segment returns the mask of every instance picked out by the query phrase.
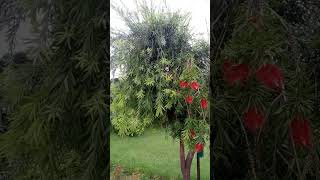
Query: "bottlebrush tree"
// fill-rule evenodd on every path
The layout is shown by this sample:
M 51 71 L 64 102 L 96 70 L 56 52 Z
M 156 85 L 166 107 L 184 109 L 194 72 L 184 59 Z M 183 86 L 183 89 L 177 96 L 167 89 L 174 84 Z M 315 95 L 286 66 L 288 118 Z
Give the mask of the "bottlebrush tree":
M 179 139 L 180 145 L 180 161 L 181 171 L 184 179 L 186 180 L 190 179 L 190 173 L 192 161 L 196 153 L 198 158 L 202 157 L 204 152 L 204 146 L 208 140 L 209 131 L 208 118 L 208 102 L 207 98 L 208 94 L 206 83 L 203 79 L 204 79 L 196 65 L 192 61 L 190 58 L 183 67 L 183 70 L 179 78 L 179 86 L 177 89 L 177 95 L 175 104 L 175 108 L 168 111 L 168 122 L 167 122 L 172 137 Z M 185 155 L 185 144 L 188 148 L 188 151 L 187 155 Z
M 315 84 L 312 72 L 306 64 L 300 61 L 299 57 L 296 53 L 297 38 L 293 35 L 286 21 L 273 10 L 271 5 L 263 1 L 247 1 L 232 9 L 228 15 L 233 26 L 228 26 L 233 33 L 229 35 L 212 67 L 213 99 L 212 105 L 214 129 L 216 136 L 213 146 L 213 153 L 215 157 L 214 170 L 216 178 L 231 179 L 304 179 L 320 177 L 319 144 L 319 124 L 317 124 L 316 110 L 314 108 L 315 100 Z
M 170 12 L 166 9 L 161 9 L 161 7 L 154 7 L 143 4 L 138 4 L 139 11 L 136 13 L 129 12 L 119 8 L 115 4 L 113 7 L 125 21 L 130 31 L 128 32 L 113 34 L 111 39 L 113 51 L 111 59 L 112 68 L 117 68 L 122 69 L 122 75 L 119 79 L 119 84 L 121 87 L 119 94 L 124 96 L 126 101 L 125 108 L 135 109 L 137 118 L 142 121 L 147 118 L 168 130 L 173 138 L 179 139 L 180 143 L 180 153 L 181 169 L 184 180 L 190 179 L 190 171 L 191 163 L 195 153 L 198 152 L 201 157 L 208 133 L 207 113 L 208 105 L 207 97 L 208 91 L 207 85 L 209 52 L 208 43 L 202 40 L 198 41 L 193 40 L 189 29 L 188 16 L 175 12 Z M 117 117 L 117 112 L 111 112 L 113 117 Z M 188 149 L 188 153 L 186 154 L 184 149 Z

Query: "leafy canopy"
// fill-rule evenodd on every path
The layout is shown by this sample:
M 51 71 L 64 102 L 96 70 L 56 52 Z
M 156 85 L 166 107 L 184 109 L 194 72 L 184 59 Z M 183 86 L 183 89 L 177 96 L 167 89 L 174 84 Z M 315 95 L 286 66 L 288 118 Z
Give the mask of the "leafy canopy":
M 178 12 L 172 12 L 165 8 L 158 7 L 145 3 L 137 4 L 138 12 L 132 12 L 122 9 L 115 5 L 113 7 L 123 19 L 130 31 L 126 32 L 114 32 L 111 38 L 112 46 L 111 64 L 113 68 L 121 69 L 122 76 L 119 79 L 118 89 L 113 89 L 118 94 L 113 96 L 112 106 L 116 107 L 125 102 L 124 108 L 130 112 L 133 108 L 135 111 L 134 117 L 136 115 L 143 125 L 147 119 L 158 124 L 174 126 L 175 116 L 179 114 L 176 110 L 180 96 L 177 92 L 180 79 L 191 80 L 196 80 L 202 84 L 204 93 L 205 94 L 208 71 L 209 48 L 208 43 L 203 40 L 194 40 L 189 29 L 189 15 Z M 183 73 L 189 61 L 193 61 L 195 70 L 188 79 Z M 120 109 L 112 109 L 112 118 L 117 119 L 124 114 Z M 137 118 L 127 118 L 127 121 L 135 121 Z M 181 134 L 181 130 L 178 130 L 176 133 Z M 114 127 L 118 125 L 114 122 Z M 117 129 L 120 133 L 120 128 Z

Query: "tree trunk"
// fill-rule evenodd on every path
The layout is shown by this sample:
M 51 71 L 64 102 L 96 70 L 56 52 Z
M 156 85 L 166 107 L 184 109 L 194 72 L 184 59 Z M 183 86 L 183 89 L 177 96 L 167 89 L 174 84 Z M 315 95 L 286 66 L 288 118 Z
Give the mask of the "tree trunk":
M 185 155 L 184 148 L 184 144 L 182 139 L 180 139 L 180 162 L 181 172 L 183 176 L 184 178 L 185 176 Z
M 195 154 L 195 151 L 189 151 L 187 157 L 185 157 L 184 143 L 182 139 L 180 137 L 180 163 L 181 171 L 183 178 L 183 180 L 190 180 L 191 166 L 194 154 Z

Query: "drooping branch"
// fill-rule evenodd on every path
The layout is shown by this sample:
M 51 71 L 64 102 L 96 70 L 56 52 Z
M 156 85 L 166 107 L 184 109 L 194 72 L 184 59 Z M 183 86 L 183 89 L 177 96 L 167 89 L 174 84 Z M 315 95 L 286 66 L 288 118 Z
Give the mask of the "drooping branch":
M 216 0 L 210 2 L 211 10 L 210 14 L 211 16 L 211 20 L 210 27 L 211 31 L 210 42 L 210 69 L 209 96 L 211 100 L 215 99 L 223 92 L 219 93 L 219 88 L 215 85 L 219 84 L 219 83 L 213 74 L 217 74 L 218 68 L 212 68 L 214 67 L 218 67 L 217 64 L 218 63 L 217 59 L 220 58 L 221 52 L 223 48 L 225 43 L 231 36 L 233 30 L 231 20 L 232 22 L 232 13 L 235 7 L 239 4 L 238 0 L 225 1 L 223 0 Z M 215 103 L 210 103 L 210 112 L 209 116 L 210 122 L 210 128 L 213 129 L 215 128 L 217 121 L 212 118 L 216 116 L 213 104 Z M 214 131 L 210 131 L 210 149 L 214 149 L 214 143 L 218 134 Z M 215 158 L 214 153 L 210 153 L 210 161 L 215 163 L 216 156 Z M 214 169 L 210 169 L 210 179 L 215 179 L 214 174 Z

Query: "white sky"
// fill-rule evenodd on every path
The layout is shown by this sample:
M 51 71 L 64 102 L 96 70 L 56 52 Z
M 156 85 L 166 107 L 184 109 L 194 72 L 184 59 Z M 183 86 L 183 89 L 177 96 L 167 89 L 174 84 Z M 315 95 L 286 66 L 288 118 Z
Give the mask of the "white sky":
M 166 3 L 169 8 L 174 11 L 179 10 L 182 12 L 187 12 L 191 14 L 190 27 L 191 31 L 197 36 L 195 37 L 204 38 L 209 42 L 210 16 L 210 0 L 166 0 Z M 115 11 L 111 7 L 110 16 L 110 23 L 111 29 L 122 30 L 127 30 L 125 24 Z M 136 10 L 135 0 L 122 0 L 125 7 L 131 10 Z M 165 2 L 162 0 L 145 0 L 149 3 L 153 1 L 154 5 L 158 5 L 162 6 Z M 111 0 L 111 4 L 122 5 L 119 0 Z M 112 78 L 112 74 L 110 74 L 110 78 Z M 116 71 L 116 76 L 118 74 Z
M 209 41 L 209 37 L 210 15 L 210 0 L 167 0 L 166 3 L 169 8 L 174 11 L 179 10 L 183 12 L 187 12 L 191 13 L 191 19 L 190 24 L 192 32 L 197 34 L 201 36 Z M 111 7 L 110 16 L 110 24 L 111 28 L 123 30 L 126 30 L 125 24 L 122 20 L 112 8 Z M 122 1 L 127 8 L 131 10 L 136 10 L 135 0 L 122 0 Z M 163 0 L 147 0 L 145 1 L 149 2 L 153 1 L 154 5 L 164 5 Z M 122 5 L 120 1 L 118 0 L 111 0 L 111 4 L 113 4 Z

